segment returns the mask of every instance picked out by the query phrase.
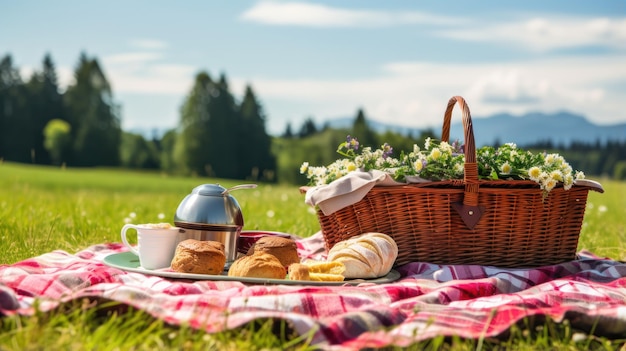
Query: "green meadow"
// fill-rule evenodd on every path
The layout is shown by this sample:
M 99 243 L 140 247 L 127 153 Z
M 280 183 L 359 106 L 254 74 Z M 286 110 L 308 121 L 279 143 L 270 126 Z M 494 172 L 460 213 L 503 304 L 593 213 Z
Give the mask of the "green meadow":
M 0 264 L 9 264 L 54 250 L 75 252 L 95 244 L 120 241 L 120 229 L 125 223 L 172 222 L 177 205 L 195 186 L 206 183 L 220 183 L 224 188 L 246 182 L 218 179 L 173 177 L 165 174 L 137 172 L 115 169 L 66 169 L 8 163 L 0 163 Z M 75 349 L 173 349 L 312 349 L 304 335 L 302 339 L 290 333 L 288 328 L 278 328 L 270 322 L 259 322 L 234 331 L 207 335 L 189 328 L 168 326 L 138 311 L 120 312 L 114 308 L 88 307 L 77 304 L 55 312 L 26 317 L 6 317 L 0 320 L 0 350 Z M 259 184 L 258 188 L 239 190 L 232 193 L 242 208 L 245 222 L 244 230 L 256 229 L 286 232 L 306 237 L 318 231 L 319 227 L 314 211 L 304 203 L 304 197 L 294 185 Z M 594 178 L 603 184 L 606 193 L 590 192 L 578 249 L 586 249 L 600 256 L 622 260 L 626 258 L 626 183 Z M 575 333 L 566 323 L 539 330 L 514 331 L 509 340 L 486 343 L 481 342 L 480 346 L 522 349 L 619 349 L 624 341 L 613 341 L 591 336 L 572 338 Z M 477 349 L 474 340 L 441 340 L 419 345 L 414 349 Z

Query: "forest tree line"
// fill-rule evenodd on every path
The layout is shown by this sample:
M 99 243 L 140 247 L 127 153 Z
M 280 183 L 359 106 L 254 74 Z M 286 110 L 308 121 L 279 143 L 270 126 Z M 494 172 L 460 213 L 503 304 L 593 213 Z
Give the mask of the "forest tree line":
M 335 150 L 348 134 L 358 137 L 362 144 L 376 147 L 386 142 L 393 146 L 395 150 L 411 150 L 414 143 L 421 145 L 426 137 L 438 138 L 438 134 L 431 130 L 424 130 L 418 135 L 404 135 L 392 132 L 378 133 L 369 128 L 364 110 L 358 109 L 351 129 L 334 129 L 326 126 L 318 127 L 310 116 L 295 132 L 289 123 L 281 136 L 269 136 L 265 128 L 266 117 L 261 104 L 250 86 L 246 86 L 242 99 L 238 101 L 231 92 L 225 74 L 214 80 L 207 72 L 199 72 L 195 77 L 194 84 L 182 103 L 178 125 L 161 136 L 146 137 L 142 135 L 123 131 L 121 127 L 121 108 L 115 101 L 112 89 L 97 59 L 81 53 L 74 74 L 74 82 L 61 92 L 53 60 L 49 54 L 45 55 L 41 68 L 24 81 L 8 54 L 0 62 L 0 161 L 79 167 L 100 166 L 158 170 L 171 174 L 203 176 L 301 184 L 306 180 L 299 173 L 300 164 L 305 161 L 313 165 L 324 165 L 333 162 L 338 156 Z M 554 145 L 549 141 L 521 146 L 529 149 L 561 153 L 575 169 L 583 170 L 587 175 L 599 175 L 626 180 L 626 141 L 610 141 L 606 143 L 589 143 L 575 142 L 570 145 Z

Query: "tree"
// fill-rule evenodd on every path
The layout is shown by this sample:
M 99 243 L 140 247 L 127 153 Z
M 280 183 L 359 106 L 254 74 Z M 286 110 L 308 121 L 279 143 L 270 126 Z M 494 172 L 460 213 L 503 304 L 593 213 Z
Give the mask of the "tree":
M 317 133 L 317 128 L 314 121 L 312 117 L 308 117 L 303 123 L 299 132 L 298 135 L 300 138 L 304 138 L 312 135 L 316 133 Z
M 160 156 L 160 166 L 161 170 L 168 172 L 177 173 L 177 165 L 175 161 L 174 152 L 177 137 L 177 133 L 176 129 L 169 130 L 161 137 L 159 145 Z
M 179 168 L 185 173 L 189 173 L 201 175 L 213 176 L 212 167 L 213 158 L 210 151 L 211 135 L 209 132 L 209 121 L 211 117 L 208 109 L 208 105 L 214 94 L 220 94 L 207 72 L 201 72 L 196 75 L 194 85 L 185 100 L 181 109 L 180 131 L 177 136 L 174 148 L 174 154 Z
M 82 52 L 75 73 L 75 84 L 69 87 L 65 96 L 65 100 L 68 111 L 68 120 L 72 127 L 73 147 L 73 164 L 80 166 L 90 166 L 103 165 L 110 166 L 119 165 L 120 156 L 119 152 L 121 140 L 121 130 L 118 106 L 114 104 L 111 88 L 97 60 L 89 58 Z
M 71 145 L 70 124 L 60 119 L 54 119 L 49 121 L 44 128 L 44 146 L 51 158 L 52 163 L 56 165 L 64 164 L 67 158 Z
M 28 98 L 26 89 L 17 68 L 13 67 L 12 59 L 10 55 L 6 55 L 0 62 L 0 159 L 22 162 L 32 162 L 31 150 L 33 145 L 31 136 L 29 132 L 29 115 L 27 109 L 27 104 Z
M 356 117 L 353 124 L 352 132 L 352 136 L 357 138 L 362 146 L 369 146 L 375 149 L 380 146 L 375 132 L 370 128 L 366 120 L 365 115 L 363 109 L 359 109 Z
M 159 168 L 159 158 L 155 143 L 152 141 L 147 141 L 141 134 L 128 133 L 124 132 L 122 135 L 122 139 L 120 151 L 121 166 L 129 168 L 146 168 L 155 169 Z
M 230 92 L 225 74 L 221 74 L 219 82 L 213 87 L 212 94 L 212 99 L 209 100 L 208 109 L 210 117 L 208 123 L 208 128 L 211 146 L 208 151 L 211 156 L 211 164 L 216 176 L 220 177 L 237 179 L 242 177 L 239 173 L 239 152 L 241 140 L 238 138 L 243 124 L 233 96 Z
M 280 137 L 286 138 L 288 139 L 293 138 L 292 126 L 290 122 L 288 122 L 282 136 Z
M 274 174 L 275 170 L 276 162 L 271 152 L 271 137 L 266 133 L 265 126 L 265 117 L 261 106 L 257 100 L 251 86 L 246 86 L 243 100 L 240 106 L 239 111 L 241 118 L 241 124 L 239 130 L 241 134 L 239 140 L 244 141 L 238 143 L 239 177 L 245 178 L 249 177 L 255 180 L 261 177 L 268 178 L 270 174 Z
M 44 135 L 43 130 L 50 121 L 54 119 L 64 119 L 64 109 L 62 97 L 59 91 L 57 75 L 55 69 L 51 56 L 46 54 L 43 61 L 43 70 L 40 72 L 35 72 L 27 84 L 27 88 L 29 93 L 29 134 L 31 138 L 32 148 L 35 158 L 36 163 L 46 164 L 50 163 L 50 156 L 46 147 L 44 147 Z

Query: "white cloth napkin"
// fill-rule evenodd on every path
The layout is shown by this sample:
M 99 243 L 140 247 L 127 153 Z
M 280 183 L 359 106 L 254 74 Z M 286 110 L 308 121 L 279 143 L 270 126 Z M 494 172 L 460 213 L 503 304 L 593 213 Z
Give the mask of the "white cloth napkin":
M 312 187 L 308 189 L 305 196 L 305 203 L 314 206 L 318 206 L 325 215 L 329 215 L 345 207 L 353 204 L 363 199 L 368 192 L 375 186 L 389 186 L 406 184 L 395 181 L 388 173 L 377 170 L 372 170 L 367 172 L 361 171 L 353 171 L 329 184 Z

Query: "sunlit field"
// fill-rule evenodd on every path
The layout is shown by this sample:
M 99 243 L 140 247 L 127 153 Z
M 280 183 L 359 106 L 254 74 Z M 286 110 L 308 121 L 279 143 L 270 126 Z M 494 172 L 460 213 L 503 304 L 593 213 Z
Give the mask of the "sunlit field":
M 65 169 L 5 163 L 0 164 L 0 264 L 9 264 L 57 249 L 75 252 L 95 244 L 120 241 L 120 229 L 125 223 L 172 222 L 178 203 L 196 186 L 205 183 L 218 183 L 225 187 L 246 183 L 239 181 L 199 178 L 182 178 L 153 173 L 132 172 L 114 169 Z M 306 341 L 294 343 L 294 335 L 276 336 L 275 328 L 268 327 L 262 323 L 239 330 L 210 336 L 184 328 L 174 328 L 147 317 L 140 311 L 129 311 L 126 316 L 102 320 L 102 314 L 77 306 L 57 315 L 28 317 L 13 317 L 0 320 L 0 349 L 9 350 L 46 348 L 53 341 L 58 348 L 93 349 L 89 345 L 108 342 L 107 336 L 93 333 L 97 326 L 109 331 L 133 327 L 136 332 L 133 338 L 114 342 L 106 348 L 137 349 L 206 349 L 208 344 L 220 348 L 242 349 L 255 348 L 276 348 L 307 349 Z M 244 229 L 257 229 L 286 232 L 302 236 L 309 236 L 320 230 L 314 211 L 306 204 L 296 185 L 281 185 L 259 184 L 259 188 L 238 190 L 232 193 L 242 207 L 245 222 Z M 587 211 L 580 238 L 579 249 L 586 249 L 597 255 L 622 260 L 626 258 L 626 183 L 597 178 L 604 186 L 605 194 L 590 192 L 587 204 Z M 513 347 L 532 349 L 557 349 L 550 340 L 557 340 L 562 349 L 578 349 L 580 345 L 573 345 L 568 327 L 560 326 L 555 334 L 532 336 L 520 332 L 519 336 L 513 336 Z M 619 345 L 603 339 L 590 339 L 580 347 L 618 349 Z M 459 342 L 457 349 L 475 349 L 473 341 Z M 151 328 L 154 334 L 139 336 L 142 329 Z M 74 338 L 54 338 L 67 333 L 75 333 Z M 142 343 L 142 347 L 132 347 L 134 342 Z M 76 323 L 85 324 L 83 328 L 77 328 Z M 541 343 L 550 347 L 536 347 Z

